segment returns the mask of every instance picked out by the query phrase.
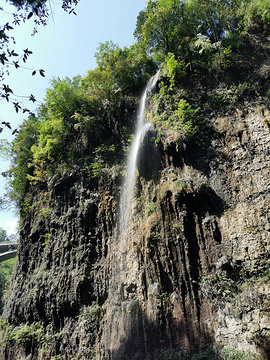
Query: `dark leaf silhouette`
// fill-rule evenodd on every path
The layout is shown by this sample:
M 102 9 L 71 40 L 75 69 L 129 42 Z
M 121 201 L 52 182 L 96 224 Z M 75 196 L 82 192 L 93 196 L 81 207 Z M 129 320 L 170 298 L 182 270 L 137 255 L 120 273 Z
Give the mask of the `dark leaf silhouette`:
M 24 67 L 23 63 L 27 63 L 29 56 L 34 53 L 27 47 L 18 53 L 10 48 L 16 44 L 16 38 L 12 34 L 12 30 L 23 23 L 27 22 L 29 19 L 33 20 L 33 31 L 31 35 L 34 36 L 38 31 L 38 26 L 42 25 L 43 26 L 47 25 L 51 10 L 50 4 L 50 0 L 6 0 L 5 2 L 14 7 L 12 24 L 8 22 L 0 25 L 0 89 L 0 100 L 6 99 L 5 100 L 12 103 L 17 113 L 20 109 L 24 112 L 30 112 L 25 106 L 21 99 L 22 97 L 27 99 L 27 97 L 23 94 L 17 95 L 13 93 L 9 86 L 1 84 L 8 75 L 9 77 L 11 68 L 19 69 L 30 71 L 33 76 L 39 73 L 40 76 L 45 77 L 45 70 L 41 69 L 29 69 L 29 67 Z M 74 8 L 80 0 L 61 0 L 60 2 L 64 11 L 75 14 Z M 28 98 L 28 101 L 32 101 L 34 103 L 36 100 L 32 93 Z M 4 5 L 0 7 L 0 11 L 6 11 Z M 19 61 L 12 61 L 16 56 Z
M 7 102 L 9 102 L 9 94 L 1 94 L 1 97 L 6 99 Z
M 18 102 L 13 102 L 13 103 L 16 113 L 18 113 L 21 108 L 21 107 Z
M 6 94 L 9 93 L 13 93 L 12 89 L 9 89 L 11 88 L 7 85 L 4 85 L 3 83 L 3 90 Z
M 3 121 L 2 124 L 3 125 L 10 129 L 11 129 L 10 123 L 8 122 Z
M 19 63 L 18 65 L 18 60 L 17 62 L 13 61 L 13 65 L 14 65 L 16 69 L 20 67 Z
M 36 102 L 36 99 L 32 93 L 29 98 L 29 102 L 30 101 L 34 102 L 32 103 Z

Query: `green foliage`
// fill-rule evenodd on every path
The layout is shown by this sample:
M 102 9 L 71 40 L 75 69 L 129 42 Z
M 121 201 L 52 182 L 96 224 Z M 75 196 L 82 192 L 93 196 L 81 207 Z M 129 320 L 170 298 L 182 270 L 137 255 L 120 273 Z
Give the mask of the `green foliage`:
M 229 301 L 235 296 L 236 296 L 239 290 L 239 284 L 230 278 L 224 273 L 223 274 L 217 275 L 202 276 L 200 283 L 200 289 L 204 297 L 210 299 L 215 304 L 216 302 L 224 300 Z
M 95 54 L 98 66 L 97 71 L 101 72 L 105 81 L 110 83 L 113 87 L 113 91 L 123 91 L 126 93 L 136 93 L 141 91 L 141 89 L 147 81 L 150 76 L 156 71 L 157 67 L 150 56 L 143 52 L 141 50 L 136 44 L 131 45 L 129 48 L 125 47 L 122 49 L 117 45 L 109 41 L 103 44 L 101 43 L 97 53 Z
M 13 269 L 17 259 L 15 258 L 13 258 L 0 263 L 0 313 L 2 313 L 2 311 L 3 305 L 2 300 L 4 293 L 4 292 L 7 288 L 8 287 L 11 280 Z
M 182 349 L 180 350 L 170 348 L 162 351 L 159 357 L 160 360 L 179 360 L 183 359 L 183 353 Z
M 72 79 L 54 79 L 42 105 L 38 109 L 37 115 L 31 115 L 23 124 L 12 145 L 12 165 L 9 172 L 11 189 L 9 195 L 20 206 L 24 205 L 27 192 L 32 185 L 45 186 L 56 176 L 77 166 L 97 180 L 106 171 L 113 166 L 119 166 L 126 153 L 133 113 L 138 100 L 138 94 L 159 65 L 162 69 L 162 74 L 157 85 L 157 94 L 149 100 L 153 110 L 148 116 L 156 125 L 160 134 L 165 130 L 172 130 L 178 133 L 182 139 L 189 139 L 204 128 L 208 108 L 235 108 L 247 86 L 243 83 L 227 84 L 227 72 L 235 70 L 237 61 L 241 62 L 243 50 L 247 51 L 252 32 L 262 28 L 265 34 L 269 29 L 269 2 L 265 0 L 208 1 L 204 0 L 149 0 L 144 11 L 139 14 L 135 31 L 137 42 L 129 47 L 122 48 L 110 41 L 100 44 L 96 54 L 97 66 L 94 70 L 90 70 L 84 78 L 76 77 Z M 197 99 L 191 90 L 193 84 L 205 91 L 202 99 Z M 225 82 L 219 88 L 212 85 L 211 80 L 219 81 L 221 74 Z
M 248 351 L 249 352 L 240 351 L 234 348 L 228 348 L 226 347 L 220 350 L 220 355 L 221 359 L 228 360 L 259 360 L 261 357 L 253 355 Z
M 147 208 L 145 210 L 145 216 L 148 217 L 153 213 L 155 212 L 156 208 L 156 206 L 154 202 L 150 202 L 147 204 Z
M 20 347 L 22 349 L 28 349 L 29 353 L 29 344 L 34 348 L 33 344 L 38 344 L 38 355 L 42 358 L 50 359 L 54 358 L 55 359 L 62 358 L 61 355 L 55 355 L 51 357 L 51 353 L 50 346 L 57 342 L 61 337 L 61 333 L 56 333 L 46 332 L 43 325 L 37 322 L 29 323 L 23 323 L 18 326 L 14 326 L 10 325 L 2 318 L 0 318 L 0 345 L 4 350 L 6 346 L 7 347 L 16 349 L 16 347 Z M 31 353 L 31 358 L 36 358 L 36 354 Z
M 81 312 L 78 317 L 79 320 L 84 320 L 90 323 L 91 324 L 93 324 L 97 321 L 101 311 L 100 305 L 94 304 L 93 305 L 85 307 L 83 307 Z
M 177 91 L 177 88 L 174 88 L 165 84 L 165 82 L 160 82 L 159 86 L 160 88 L 159 93 L 155 95 L 154 100 L 154 106 L 155 112 L 154 116 L 152 120 L 158 128 L 165 130 L 169 129 L 178 132 L 182 134 L 188 138 L 193 136 L 197 130 L 197 126 L 202 123 L 202 119 L 201 112 L 199 107 L 194 108 L 189 104 L 187 100 L 182 97 L 181 91 Z
M 170 82 L 170 85 L 169 90 L 173 90 L 173 89 L 176 85 L 176 81 L 183 79 L 186 74 L 186 69 L 187 65 L 184 65 L 184 63 L 182 60 L 178 61 L 176 60 L 175 56 L 176 55 L 172 53 L 168 53 L 166 57 L 164 62 L 162 74 L 168 78 Z
M 136 37 L 140 46 L 153 54 L 154 58 L 158 63 L 162 62 L 168 53 L 172 53 L 175 54 L 176 58 L 184 58 L 187 54 L 187 45 L 189 41 L 194 35 L 195 26 L 193 24 L 194 18 L 192 13 L 189 9 L 189 5 L 179 0 L 161 0 L 157 1 L 149 0 L 146 9 L 139 14 L 136 27 L 135 34 Z
M 219 85 L 209 92 L 209 95 L 202 105 L 205 110 L 210 109 L 213 111 L 218 111 L 220 115 L 225 114 L 229 112 L 234 112 L 237 107 L 241 107 L 242 102 L 246 98 L 251 98 L 256 91 L 256 84 L 250 84 L 244 81 L 237 84 L 231 84 L 227 85 L 223 84 L 217 84 Z
M 213 349 L 212 347 L 207 347 L 206 349 L 201 351 L 200 353 L 193 355 L 191 360 L 216 360 L 217 358 L 216 354 Z
M 9 191 L 9 197 L 19 206 L 28 189 L 28 182 L 27 175 L 32 174 L 33 172 L 33 167 L 31 166 L 33 155 L 31 149 L 33 145 L 37 142 L 38 136 L 38 121 L 35 115 L 31 115 L 22 125 L 19 132 L 14 140 L 12 144 L 12 161 L 11 166 L 9 172 L 9 182 L 10 186 Z
M 9 158 L 10 154 L 10 145 L 8 141 L 4 139 L 0 139 L 0 157 L 5 160 L 7 160 Z
M 176 172 L 176 176 L 177 176 L 174 182 L 173 181 L 174 187 L 174 191 L 176 192 L 183 191 L 187 193 L 197 193 L 203 188 L 207 186 L 207 179 L 202 173 L 197 170 L 196 170 L 189 166 L 185 166 L 183 170 Z
M 83 359 L 92 360 L 96 360 L 96 351 L 87 347 L 80 347 L 79 351 L 78 352 L 75 357 L 74 357 L 70 360 L 79 360 Z M 61 358 L 58 360 L 62 360 L 62 356 Z M 53 360 L 52 358 L 49 360 Z
M 12 340 L 16 343 L 19 344 L 23 344 L 33 339 L 40 340 L 40 337 L 45 334 L 43 334 L 43 329 L 39 327 L 38 328 L 34 322 L 33 324 L 29 325 L 26 324 L 22 326 L 17 328 L 16 330 L 11 333 L 10 340 Z
M 100 176 L 106 167 L 115 165 L 117 163 L 118 155 L 117 148 L 120 152 L 119 146 L 115 145 L 116 144 L 103 143 L 95 149 L 93 153 L 95 157 L 90 165 L 90 169 L 93 177 L 95 178 Z
M 239 2 L 240 4 L 238 12 L 239 16 L 239 26 L 242 31 L 249 33 L 255 32 L 255 33 L 259 32 L 269 34 L 270 20 L 270 4 L 268 0 L 244 0 Z
M 159 0 L 155 1 L 151 0 L 147 4 L 146 9 L 139 14 L 136 27 L 135 34 L 139 46 L 149 52 L 158 63 L 164 62 L 169 54 L 173 54 L 178 62 L 182 63 L 183 68 L 189 65 L 190 70 L 198 74 L 200 78 L 204 75 L 224 69 L 232 66 L 235 53 L 239 54 L 239 49 L 244 47 L 247 40 L 246 34 L 261 31 L 270 33 L 270 5 L 268 0 L 242 0 L 230 1 L 222 0 L 218 1 L 194 0 L 185 1 L 177 0 Z
M 218 359 L 223 360 L 258 360 L 261 358 L 258 356 L 253 355 L 249 352 L 245 352 L 234 349 L 236 348 L 231 348 L 225 347 L 222 349 L 218 351 L 213 351 L 215 350 L 211 347 L 207 347 L 207 348 L 201 351 L 200 353 L 193 355 L 191 360 L 214 360 Z
M 6 232 L 6 230 L 0 227 L 0 243 L 4 242 L 8 242 L 10 241 L 9 237 Z
M 72 138 L 76 137 L 78 129 L 83 127 L 85 131 L 95 128 L 96 117 L 88 115 L 94 115 L 96 108 L 96 104 L 90 101 L 86 95 L 82 90 L 80 86 L 80 78 L 77 77 L 72 80 L 67 78 L 64 80 L 56 79 L 52 81 L 52 86 L 47 92 L 44 105 L 40 108 L 39 124 L 38 129 L 39 131 L 38 142 L 33 145 L 31 149 L 33 156 L 33 164 L 37 170 L 44 161 L 48 164 L 52 164 L 56 159 L 64 162 L 68 159 L 71 160 L 74 153 L 74 145 L 67 149 L 66 145 Z M 35 172 L 37 180 L 43 180 Z M 86 123 L 90 123 L 87 128 Z
M 80 164 L 84 169 L 86 160 L 93 171 L 93 176 L 98 176 L 102 167 L 106 166 L 107 162 L 112 163 L 113 159 L 122 155 L 121 142 L 114 149 L 115 138 L 121 134 L 113 134 L 115 130 L 116 114 L 123 111 L 122 118 L 128 114 L 134 108 L 135 98 L 126 96 L 121 92 L 104 92 L 103 79 L 99 77 L 95 78 L 88 75 L 83 79 L 77 77 L 72 80 L 67 78 L 63 80 L 53 79 L 51 88 L 47 92 L 44 102 L 39 108 L 37 116 L 31 115 L 23 124 L 12 145 L 13 156 L 12 163 L 9 173 L 10 195 L 11 199 L 16 201 L 17 205 L 23 205 L 26 193 L 31 185 L 44 183 L 60 169 L 67 169 Z M 102 71 L 98 69 L 97 73 Z
M 91 173 L 92 171 L 92 176 L 95 178 L 100 176 L 104 168 L 103 163 L 99 162 L 92 162 L 90 165 Z

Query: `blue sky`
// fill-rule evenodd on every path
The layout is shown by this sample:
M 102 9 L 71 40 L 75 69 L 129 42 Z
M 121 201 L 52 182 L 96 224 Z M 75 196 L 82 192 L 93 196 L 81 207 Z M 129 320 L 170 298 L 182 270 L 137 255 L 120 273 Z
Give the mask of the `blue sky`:
M 86 75 L 87 71 L 96 67 L 94 54 L 99 44 L 110 40 L 122 47 L 128 46 L 134 42 L 133 34 L 139 12 L 145 8 L 147 0 L 81 0 L 75 9 L 77 16 L 67 14 L 61 8 L 61 0 L 50 0 L 52 11 L 52 15 L 47 26 L 38 29 L 38 34 L 31 36 L 33 25 L 31 20 L 13 30 L 12 34 L 16 39 L 15 51 L 21 51 L 27 48 L 33 52 L 25 66 L 34 69 L 45 69 L 45 78 L 38 75 L 31 77 L 31 71 L 22 69 L 11 69 L 11 75 L 4 80 L 18 96 L 34 94 L 37 100 L 36 104 L 24 103 L 29 109 L 34 110 L 44 97 L 46 90 L 50 85 L 50 80 L 54 77 L 67 77 L 71 78 L 77 75 Z M 4 100 L 0 100 L 0 121 L 9 121 L 14 129 L 21 123 L 25 117 L 23 113 L 16 114 L 12 107 Z M 13 211 L 0 212 L 0 226 L 10 234 L 15 232 L 18 218 Z M 15 9 L 6 7 L 7 13 L 0 12 L 0 25 L 10 21 L 9 11 Z M 9 163 L 0 159 L 0 173 L 8 168 Z M 5 129 L 1 135 L 1 139 L 5 138 L 12 139 L 9 131 Z M 4 191 L 4 182 L 0 176 L 0 197 Z

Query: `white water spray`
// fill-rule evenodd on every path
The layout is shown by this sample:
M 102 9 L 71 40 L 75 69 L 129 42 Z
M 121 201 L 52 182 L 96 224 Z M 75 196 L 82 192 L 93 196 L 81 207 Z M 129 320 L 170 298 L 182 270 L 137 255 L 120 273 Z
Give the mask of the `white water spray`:
M 123 236 L 126 232 L 128 228 L 130 219 L 132 214 L 132 203 L 136 177 L 136 169 L 138 153 L 141 145 L 145 136 L 148 131 L 153 125 L 150 123 L 145 123 L 145 115 L 147 100 L 147 96 L 150 91 L 153 91 L 158 80 L 160 71 L 158 71 L 149 81 L 145 89 L 140 101 L 137 122 L 135 134 L 128 159 L 128 163 L 126 171 L 126 176 L 123 184 L 121 197 L 120 200 L 120 221 L 119 225 L 120 229 L 120 236 Z

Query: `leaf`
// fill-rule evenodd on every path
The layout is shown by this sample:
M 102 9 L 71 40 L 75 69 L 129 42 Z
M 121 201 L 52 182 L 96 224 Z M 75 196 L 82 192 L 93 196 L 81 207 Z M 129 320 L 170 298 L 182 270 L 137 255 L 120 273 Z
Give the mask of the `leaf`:
M 3 83 L 3 90 L 6 94 L 9 93 L 13 93 L 12 89 L 9 89 L 11 88 L 7 85 L 4 85 Z
M 15 57 L 19 56 L 17 53 L 16 54 L 14 50 L 12 50 L 10 54 L 10 56 L 15 56 Z
M 0 55 L 0 60 L 3 66 L 4 64 L 5 66 L 5 62 L 9 61 L 8 60 L 5 53 L 4 53 Z
M 27 48 L 28 49 L 23 50 L 25 54 L 25 55 L 29 55 L 34 53 L 31 51 Z
M 16 69 L 20 67 L 19 63 L 18 65 L 18 60 L 17 62 L 13 61 L 13 63 Z
M 27 15 L 27 20 L 28 20 L 33 16 L 33 12 L 30 12 L 28 16 Z
M 20 108 L 21 110 L 21 107 L 18 102 L 13 102 L 14 107 L 16 112 L 18 113 L 19 111 Z
M 9 102 L 9 94 L 2 94 L 1 97 L 6 99 L 7 102 Z
M 40 69 L 39 72 L 42 77 L 45 77 L 45 73 L 44 75 L 45 71 L 42 69 Z
M 29 102 L 30 101 L 34 102 L 32 103 L 36 102 L 36 99 L 32 93 L 29 98 Z
M 2 39 L 6 38 L 6 35 L 4 31 L 2 30 L 0 30 L 0 39 Z
M 9 25 L 9 24 L 8 22 L 5 26 L 6 30 L 13 30 L 13 27 Z
M 36 73 L 35 69 L 32 73 L 32 75 L 33 77 Z
M 2 121 L 2 124 L 9 128 L 10 129 L 11 129 L 10 122 Z

